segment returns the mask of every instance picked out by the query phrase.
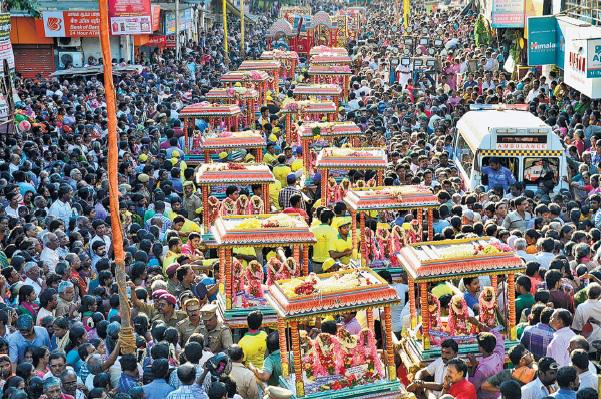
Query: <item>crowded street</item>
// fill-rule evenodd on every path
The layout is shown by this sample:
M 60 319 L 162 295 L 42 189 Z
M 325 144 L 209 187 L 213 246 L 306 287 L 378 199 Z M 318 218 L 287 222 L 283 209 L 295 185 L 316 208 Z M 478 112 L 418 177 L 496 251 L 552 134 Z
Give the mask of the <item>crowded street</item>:
M 24 16 L 11 17 L 14 58 L 2 75 L 0 107 L 7 106 L 7 120 L 0 127 L 0 399 L 394 399 L 598 399 L 601 357 L 601 88 L 596 75 L 593 40 L 570 32 L 565 18 L 547 13 L 522 15 L 521 26 L 501 23 L 498 10 L 489 18 L 479 2 L 367 1 L 312 0 L 291 4 L 271 0 L 239 2 L 235 13 L 224 0 L 222 13 L 206 18 L 204 2 L 190 14 L 202 19 L 192 25 L 174 16 L 174 35 L 146 34 L 113 40 L 125 25 L 112 24 L 110 41 L 101 6 L 99 32 L 59 35 L 55 16 L 76 12 L 41 9 L 35 23 L 44 24 L 42 46 L 69 38 L 70 54 L 96 40 L 98 52 L 63 58 L 47 72 L 27 66 L 41 60 L 25 60 Z M 543 45 L 537 25 L 544 18 L 553 25 L 553 39 L 562 31 L 561 44 Z M 591 86 L 570 82 L 579 67 Z M 109 61 L 103 54 L 127 54 Z

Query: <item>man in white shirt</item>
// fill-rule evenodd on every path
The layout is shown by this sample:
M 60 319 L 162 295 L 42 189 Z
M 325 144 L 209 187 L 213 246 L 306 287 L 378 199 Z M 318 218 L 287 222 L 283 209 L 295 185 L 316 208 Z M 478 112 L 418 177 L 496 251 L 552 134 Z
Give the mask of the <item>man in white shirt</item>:
M 549 344 L 546 355 L 554 359 L 560 367 L 568 366 L 570 363 L 570 355 L 568 350 L 570 341 L 571 338 L 576 335 L 570 328 L 573 320 L 572 315 L 567 309 L 560 309 L 555 310 L 552 315 L 550 321 L 550 325 L 555 331 L 553 334 L 553 338 Z
M 436 397 L 440 397 L 447 368 L 447 363 L 456 357 L 458 352 L 458 344 L 452 339 L 447 339 L 441 343 L 441 356 L 424 368 L 416 372 L 413 382 L 407 387 L 407 391 L 414 392 L 422 390 L 427 390 Z M 433 378 L 434 382 L 427 382 L 423 380 L 429 378 Z
M 73 213 L 70 203 L 71 198 L 73 193 L 73 189 L 67 184 L 64 184 L 60 186 L 58 194 L 59 194 L 59 198 L 52 204 L 48 211 L 48 215 L 63 221 L 65 225 L 65 230 L 68 230 L 69 225 L 69 221 Z
M 36 262 L 26 262 L 23 268 L 23 272 L 25 273 L 26 277 L 24 284 L 32 286 L 37 296 L 39 296 L 42 290 L 40 276 L 40 270 Z
M 40 309 L 36 318 L 36 325 L 42 325 L 43 319 L 49 316 L 55 317 L 55 310 L 57 306 L 58 300 L 57 291 L 52 288 L 47 288 L 39 295 Z
M 548 396 L 553 393 L 558 389 L 556 382 L 557 371 L 559 367 L 557 363 L 554 359 L 548 357 L 544 357 L 538 360 L 538 369 L 537 378 L 533 381 L 525 385 L 521 388 L 522 392 L 521 399 L 541 399 Z
M 587 288 L 587 295 L 588 299 L 584 302 L 577 306 L 572 325 L 572 329 L 577 332 L 581 332 L 584 326 L 591 318 L 601 322 L 601 302 L 599 299 L 601 296 L 601 286 L 597 283 L 591 283 Z
M 540 268 L 545 270 L 549 270 L 551 262 L 555 258 L 555 254 L 553 253 L 555 246 L 554 240 L 550 237 L 538 239 L 537 246 L 538 252 L 535 260 L 540 263 Z
M 40 255 L 40 259 L 48 268 L 49 272 L 54 272 L 57 264 L 60 260 L 60 258 L 56 251 L 58 247 L 58 239 L 55 233 L 46 233 L 42 239 L 44 247 Z
M 594 373 L 589 370 L 589 359 L 588 354 L 585 350 L 581 349 L 577 349 L 571 352 L 571 364 L 576 368 L 579 378 L 580 382 L 579 389 L 589 388 L 598 389 L 598 376 Z

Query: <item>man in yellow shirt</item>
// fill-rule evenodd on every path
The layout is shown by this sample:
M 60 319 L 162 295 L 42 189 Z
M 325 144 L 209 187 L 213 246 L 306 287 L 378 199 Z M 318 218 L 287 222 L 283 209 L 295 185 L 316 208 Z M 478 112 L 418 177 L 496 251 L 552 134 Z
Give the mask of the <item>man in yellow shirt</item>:
M 256 310 L 249 313 L 247 317 L 248 332 L 241 338 L 238 344 L 243 349 L 244 355 L 244 363 L 247 367 L 251 364 L 256 367 L 262 367 L 266 350 L 267 332 L 260 330 L 263 318 L 261 311 Z
M 337 237 L 338 233 L 331 225 L 334 215 L 333 211 L 327 208 L 323 208 L 319 216 L 319 219 L 321 223 L 316 226 L 310 228 L 310 230 L 314 235 L 317 241 L 313 246 L 312 265 L 312 269 L 314 273 L 321 273 L 323 262 L 330 257 L 330 252 L 329 252 L 331 244 Z
M 168 266 L 172 264 L 177 262 L 177 258 L 181 255 L 182 245 L 181 239 L 177 237 L 173 237 L 168 240 L 168 247 L 169 249 L 163 260 L 163 272 L 166 276 L 166 270 Z
M 279 163 L 273 167 L 273 174 L 275 179 L 279 181 L 282 187 L 287 186 L 287 177 L 292 171 L 290 167 L 286 163 L 286 158 L 284 154 L 280 154 L 277 159 Z
M 331 258 L 346 265 L 350 262 L 350 257 L 352 253 L 352 237 L 350 233 L 351 225 L 351 217 L 346 217 L 344 218 L 340 218 L 338 222 L 338 233 L 333 240 L 331 240 L 329 248 L 329 254 Z
M 269 165 L 273 165 L 276 160 L 277 160 L 276 147 L 275 143 L 268 143 L 267 146 L 267 150 L 263 157 L 263 161 L 264 163 Z

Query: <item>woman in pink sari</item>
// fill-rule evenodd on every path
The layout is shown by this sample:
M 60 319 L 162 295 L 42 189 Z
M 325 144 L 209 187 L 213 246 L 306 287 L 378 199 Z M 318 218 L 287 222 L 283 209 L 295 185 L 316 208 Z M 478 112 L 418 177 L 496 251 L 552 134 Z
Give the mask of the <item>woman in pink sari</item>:
M 447 77 L 447 83 L 452 90 L 456 90 L 457 86 L 457 73 L 459 72 L 460 66 L 457 60 L 458 59 L 454 59 L 452 63 L 448 61 L 445 63 L 445 67 L 443 71 Z

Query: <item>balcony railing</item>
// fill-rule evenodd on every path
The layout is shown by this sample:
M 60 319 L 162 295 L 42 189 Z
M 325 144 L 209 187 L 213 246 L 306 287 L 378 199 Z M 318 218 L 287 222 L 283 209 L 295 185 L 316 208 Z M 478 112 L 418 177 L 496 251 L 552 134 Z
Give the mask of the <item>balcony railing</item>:
M 601 0 L 565 0 L 565 11 L 568 16 L 587 22 L 591 23 L 593 25 L 597 25 L 601 26 Z

